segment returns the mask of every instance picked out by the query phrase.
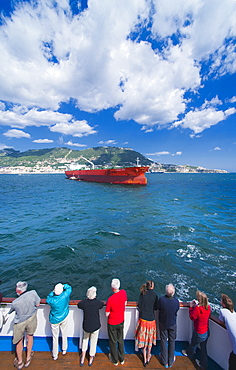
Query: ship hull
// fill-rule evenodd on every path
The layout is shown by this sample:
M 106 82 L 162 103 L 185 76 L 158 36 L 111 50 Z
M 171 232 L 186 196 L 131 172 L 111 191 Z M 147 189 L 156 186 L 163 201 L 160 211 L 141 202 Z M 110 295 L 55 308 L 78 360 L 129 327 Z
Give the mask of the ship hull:
M 74 178 L 78 180 L 85 181 L 103 183 L 117 184 L 140 185 L 147 185 L 147 179 L 144 174 L 148 171 L 148 167 L 142 167 L 135 167 L 104 169 L 78 170 L 72 170 L 64 171 L 68 179 Z

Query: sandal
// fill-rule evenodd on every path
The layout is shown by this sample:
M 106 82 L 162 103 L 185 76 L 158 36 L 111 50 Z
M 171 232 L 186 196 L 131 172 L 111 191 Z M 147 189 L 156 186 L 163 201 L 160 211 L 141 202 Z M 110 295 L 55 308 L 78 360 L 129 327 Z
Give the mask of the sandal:
M 94 356 L 90 356 L 90 360 L 88 366 L 92 366 L 94 360 Z
M 14 361 L 14 367 L 18 368 L 17 369 L 17 370 L 21 370 L 24 366 L 24 363 L 23 362 L 19 363 L 17 358 L 15 358 Z
M 33 354 L 34 356 L 34 351 L 31 351 L 30 357 L 29 360 L 26 361 L 25 366 L 26 368 L 29 367 L 32 360 Z

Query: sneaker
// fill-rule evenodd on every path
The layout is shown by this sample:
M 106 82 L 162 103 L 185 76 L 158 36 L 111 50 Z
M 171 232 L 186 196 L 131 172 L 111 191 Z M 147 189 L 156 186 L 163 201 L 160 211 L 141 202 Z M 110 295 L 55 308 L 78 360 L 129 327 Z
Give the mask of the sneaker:
M 57 360 L 58 359 L 58 355 L 54 356 L 53 355 L 52 351 L 51 353 L 53 360 Z
M 67 351 L 65 350 L 63 350 L 62 353 L 62 355 L 66 355 Z
M 120 362 L 122 366 L 123 364 L 124 366 L 125 361 L 124 360 Z
M 188 356 L 186 350 L 182 350 L 182 354 L 185 356 Z
M 116 366 L 118 366 L 118 362 L 116 363 L 112 362 L 111 358 L 111 354 L 109 353 L 108 357 L 109 357 L 110 362 L 114 364 Z
M 176 359 L 175 355 L 173 361 L 172 365 L 169 366 L 169 368 L 171 368 L 176 360 Z
M 195 360 L 195 361 L 198 367 L 202 368 L 201 365 L 200 360 L 196 359 Z

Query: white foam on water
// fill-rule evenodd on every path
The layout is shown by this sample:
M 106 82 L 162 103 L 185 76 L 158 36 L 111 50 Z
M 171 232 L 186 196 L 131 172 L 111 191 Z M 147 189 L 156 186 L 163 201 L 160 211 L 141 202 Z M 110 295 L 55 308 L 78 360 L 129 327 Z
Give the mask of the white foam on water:
M 122 235 L 121 234 L 117 232 L 109 231 L 108 233 L 118 236 Z
M 218 256 L 220 260 L 228 260 L 234 258 L 231 256 L 224 255 L 220 255 Z
M 106 231 L 103 230 L 95 232 L 97 234 L 102 234 L 100 233 L 107 234 L 111 234 L 116 236 L 120 236 L 121 234 L 117 232 L 113 231 Z
M 192 259 L 194 259 L 198 258 L 203 259 L 203 258 L 199 249 L 199 248 L 194 245 L 189 244 L 186 249 L 182 248 L 178 249 L 177 252 L 181 258 L 185 258 L 186 260 L 186 262 L 192 262 Z
M 115 250 L 110 250 L 112 251 L 107 251 L 107 252 L 102 259 L 104 260 L 109 259 L 114 253 L 115 255 Z
M 218 238 L 215 237 L 211 237 L 210 240 L 212 243 L 217 244 L 221 242 L 222 242 L 222 240 Z
M 183 299 L 189 299 L 189 293 L 191 286 L 191 280 L 188 276 L 181 274 L 174 274 L 173 277 L 173 282 L 175 286 L 176 290 L 176 295 L 181 297 Z
M 236 272 L 232 272 L 232 274 L 229 274 L 229 276 L 236 277 Z
M 219 304 L 211 303 L 210 301 L 210 304 L 212 312 L 214 312 L 218 314 L 219 314 L 221 306 Z

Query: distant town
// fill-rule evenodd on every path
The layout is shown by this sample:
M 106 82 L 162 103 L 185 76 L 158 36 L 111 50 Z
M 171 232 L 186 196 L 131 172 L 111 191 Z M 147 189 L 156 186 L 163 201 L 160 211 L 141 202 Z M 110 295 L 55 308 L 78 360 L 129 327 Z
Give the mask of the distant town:
M 144 156 L 140 153 L 128 148 L 106 147 L 97 147 L 79 151 L 66 148 L 57 148 L 38 150 L 29 150 L 26 152 L 20 152 L 13 149 L 6 149 L 0 150 L 0 174 L 41 174 L 62 173 L 73 163 L 83 164 L 89 166 L 89 161 L 94 163 L 96 168 L 123 167 L 133 166 L 138 164 L 142 165 L 149 166 L 149 172 L 154 173 L 168 173 L 172 172 L 177 173 L 227 173 L 227 171 L 219 169 L 207 169 L 200 166 L 165 164 L 157 163 Z
M 69 165 L 67 160 L 64 166 L 62 157 L 57 163 L 47 163 L 47 161 L 38 161 L 35 165 L 31 167 L 27 166 L 12 166 L 0 167 L 0 174 L 57 174 L 64 173 Z M 150 165 L 149 170 L 150 173 L 172 173 L 170 172 L 179 173 L 227 173 L 227 171 L 214 169 L 213 170 L 198 166 L 198 167 L 187 165 L 160 164 L 154 164 L 156 163 Z M 102 168 L 110 167 L 110 165 L 106 165 Z M 71 163 L 75 163 L 72 160 Z M 98 168 L 100 166 L 95 166 Z

